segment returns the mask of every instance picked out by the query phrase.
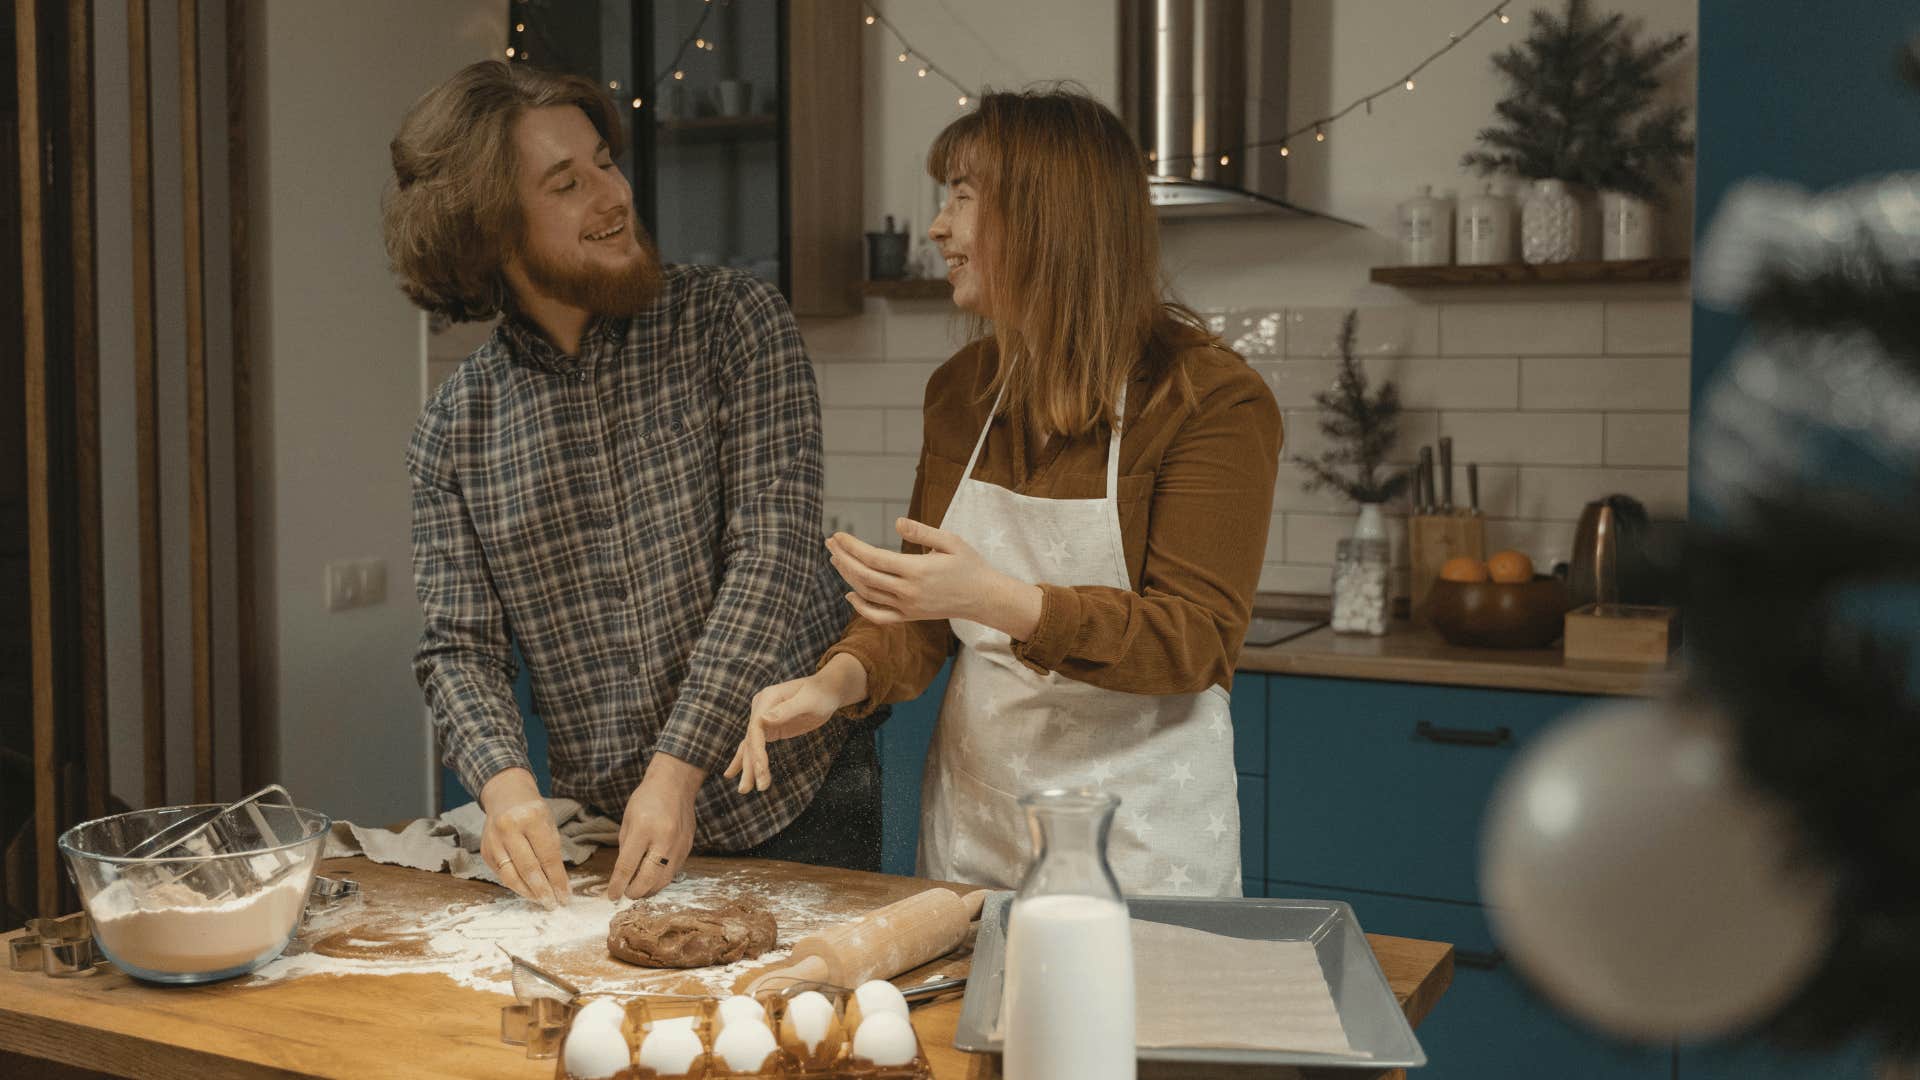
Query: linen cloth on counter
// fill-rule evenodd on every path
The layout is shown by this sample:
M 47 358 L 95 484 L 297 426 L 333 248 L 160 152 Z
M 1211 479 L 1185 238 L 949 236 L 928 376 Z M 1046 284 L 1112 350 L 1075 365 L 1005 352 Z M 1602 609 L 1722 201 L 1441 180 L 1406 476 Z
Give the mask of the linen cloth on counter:
M 454 877 L 503 884 L 478 853 L 486 814 L 477 802 L 469 802 L 435 818 L 415 819 L 398 832 L 341 821 L 332 823 L 323 858 L 364 856 L 377 862 L 433 872 L 451 872 Z M 567 865 L 579 865 L 591 855 L 595 846 L 617 846 L 619 824 L 609 818 L 589 813 L 577 800 L 549 798 L 544 801 L 558 831 L 563 859 Z

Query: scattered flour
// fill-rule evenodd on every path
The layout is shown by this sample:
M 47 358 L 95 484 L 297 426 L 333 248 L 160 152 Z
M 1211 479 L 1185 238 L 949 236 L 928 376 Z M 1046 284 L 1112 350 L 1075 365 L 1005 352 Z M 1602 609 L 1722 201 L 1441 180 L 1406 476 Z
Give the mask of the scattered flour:
M 510 964 L 502 949 L 556 972 L 586 992 L 729 994 L 738 975 L 790 955 L 788 944 L 757 958 L 724 966 L 681 971 L 642 969 L 611 958 L 605 950 L 609 921 L 615 912 L 631 905 L 709 906 L 733 900 L 758 905 L 774 914 L 781 943 L 789 943 L 842 920 L 828 912 L 830 896 L 821 886 L 783 884 L 776 888 L 734 872 L 708 876 L 687 875 L 649 900 L 612 902 L 604 897 L 604 876 L 593 874 L 573 877 L 574 897 L 567 906 L 550 912 L 516 896 L 489 901 L 460 900 L 430 911 L 409 910 L 376 897 L 313 917 L 284 956 L 250 976 L 258 983 L 309 975 L 439 973 L 469 988 L 506 994 L 512 993 Z

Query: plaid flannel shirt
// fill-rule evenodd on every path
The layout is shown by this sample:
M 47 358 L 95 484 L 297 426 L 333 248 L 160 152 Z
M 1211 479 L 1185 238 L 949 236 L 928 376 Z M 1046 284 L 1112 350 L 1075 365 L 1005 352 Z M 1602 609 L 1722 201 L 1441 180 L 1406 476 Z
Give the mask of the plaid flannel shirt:
M 741 796 L 720 776 L 745 732 L 752 695 L 766 686 L 811 672 L 850 615 L 821 540 L 821 421 L 813 374 L 792 316 L 776 290 L 742 272 L 669 266 L 658 303 L 636 318 L 595 320 L 572 358 L 511 317 L 439 389 L 421 413 L 408 449 L 414 572 L 426 623 L 414 663 L 446 761 L 472 793 L 503 768 L 529 765 L 522 719 L 513 695 L 515 645 L 530 672 L 534 708 L 549 729 L 553 790 L 618 818 L 654 751 L 669 753 L 709 771 L 696 799 L 696 846 L 733 851 L 765 841 L 808 805 L 848 732 L 845 719 L 768 748 L 778 781 L 770 791 Z

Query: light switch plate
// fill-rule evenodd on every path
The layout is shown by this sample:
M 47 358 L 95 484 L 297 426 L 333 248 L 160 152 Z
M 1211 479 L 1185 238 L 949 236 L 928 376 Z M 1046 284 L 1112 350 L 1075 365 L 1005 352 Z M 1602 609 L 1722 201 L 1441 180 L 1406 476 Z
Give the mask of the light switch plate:
M 330 562 L 324 568 L 324 606 L 327 611 L 334 612 L 377 605 L 385 602 L 386 570 L 383 559 L 365 559 Z

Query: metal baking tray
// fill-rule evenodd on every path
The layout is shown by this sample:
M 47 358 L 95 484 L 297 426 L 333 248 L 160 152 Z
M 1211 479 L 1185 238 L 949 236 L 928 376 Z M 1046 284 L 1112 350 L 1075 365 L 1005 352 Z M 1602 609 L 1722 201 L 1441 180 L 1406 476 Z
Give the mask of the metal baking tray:
M 1348 1057 L 1318 1053 L 1221 1048 L 1141 1048 L 1139 1060 L 1259 1068 L 1282 1065 L 1354 1068 L 1374 1071 L 1423 1066 L 1427 1060 L 1370 947 L 1349 904 L 1336 901 L 1268 899 L 1194 899 L 1149 897 L 1128 899 L 1131 917 L 1251 940 L 1306 941 L 1313 943 L 1351 1048 L 1369 1057 Z M 962 1011 L 954 1037 L 955 1048 L 972 1052 L 1000 1052 L 1000 1041 L 993 1036 L 1002 1002 L 1007 918 L 1014 894 L 1000 891 L 986 899 Z

